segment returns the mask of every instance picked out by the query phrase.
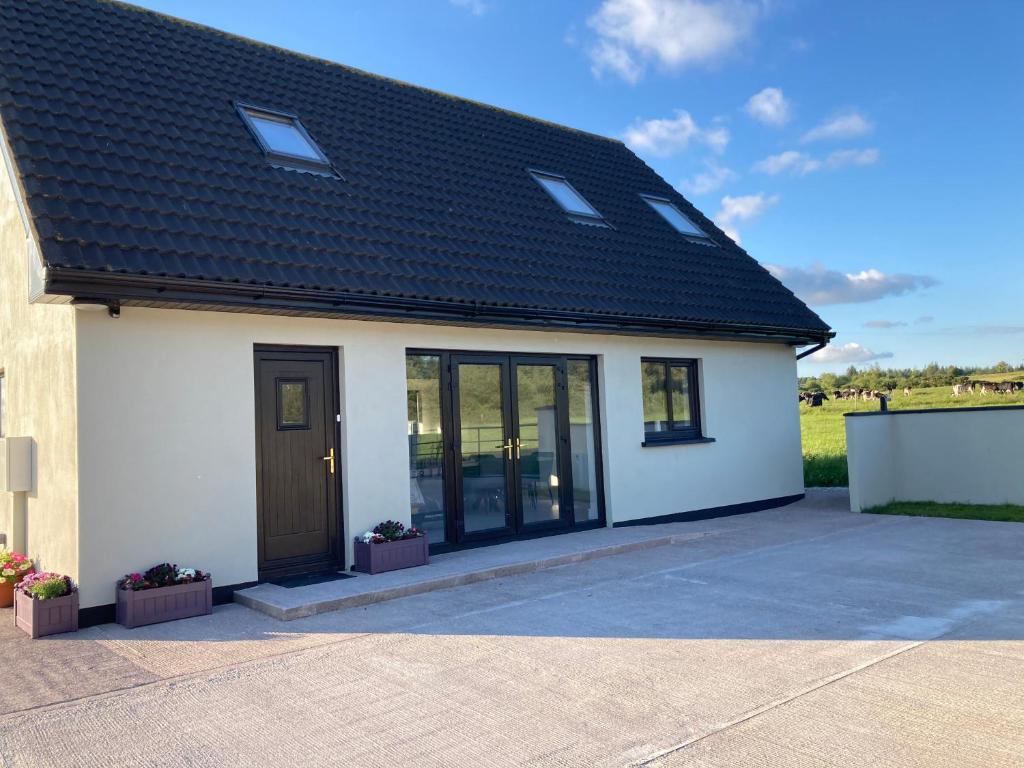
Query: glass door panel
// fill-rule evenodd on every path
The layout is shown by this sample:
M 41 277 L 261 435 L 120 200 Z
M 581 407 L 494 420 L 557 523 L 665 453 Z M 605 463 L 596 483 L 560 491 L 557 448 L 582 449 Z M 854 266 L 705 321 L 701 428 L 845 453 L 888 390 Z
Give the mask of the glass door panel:
M 506 421 L 506 365 L 501 363 L 456 361 L 458 388 L 458 425 L 460 444 L 460 503 L 465 534 L 500 531 L 511 526 L 508 485 L 508 473 L 514 451 Z
M 525 364 L 520 362 L 515 366 L 517 428 L 515 432 L 521 517 L 523 526 L 558 522 L 561 516 L 559 498 L 560 471 L 559 467 L 560 427 L 556 365 Z
M 567 377 L 570 441 L 570 458 L 572 477 L 572 494 L 574 517 L 577 524 L 600 520 L 600 490 L 598 484 L 599 458 L 597 452 L 595 429 L 593 372 L 591 362 L 587 360 L 572 359 L 567 362 Z
M 441 357 L 437 353 L 406 356 L 407 380 L 407 414 L 410 481 L 411 519 L 413 526 L 426 531 L 430 545 L 446 543 L 446 533 L 444 479 L 444 448 L 445 430 L 443 425 L 441 375 Z

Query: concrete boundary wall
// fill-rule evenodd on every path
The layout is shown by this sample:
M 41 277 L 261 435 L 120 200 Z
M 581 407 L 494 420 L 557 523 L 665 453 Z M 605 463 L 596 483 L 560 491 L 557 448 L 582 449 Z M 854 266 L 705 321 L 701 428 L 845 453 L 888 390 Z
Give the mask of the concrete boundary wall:
M 857 511 L 894 501 L 927 501 L 987 504 L 1024 503 L 1024 406 L 988 407 L 847 414 L 845 418 L 851 505 L 851 510 Z

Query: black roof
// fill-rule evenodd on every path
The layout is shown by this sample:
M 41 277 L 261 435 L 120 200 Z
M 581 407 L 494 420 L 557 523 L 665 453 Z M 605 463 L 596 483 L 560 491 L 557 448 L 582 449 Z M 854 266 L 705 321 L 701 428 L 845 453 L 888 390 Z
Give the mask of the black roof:
M 622 143 L 280 49 L 126 5 L 90 0 L 0 0 L 0 114 L 46 266 L 46 292 L 83 299 L 357 316 L 391 316 L 500 325 L 564 325 L 631 332 L 759 334 L 800 341 L 827 339 L 829 327 Z M 284 169 L 269 163 L 235 109 L 239 102 L 295 114 L 334 164 L 341 178 Z M 572 222 L 527 172 L 530 168 L 562 174 L 606 217 L 608 228 Z M 640 194 L 667 197 L 718 244 L 718 248 L 686 240 L 645 203 Z

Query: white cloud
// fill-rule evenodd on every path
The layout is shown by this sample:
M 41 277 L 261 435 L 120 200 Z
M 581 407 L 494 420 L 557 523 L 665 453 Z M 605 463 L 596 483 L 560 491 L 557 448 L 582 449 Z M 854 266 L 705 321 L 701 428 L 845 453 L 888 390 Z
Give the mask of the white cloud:
M 593 72 L 597 75 L 605 71 L 612 72 L 633 85 L 639 81 L 643 73 L 643 65 L 635 60 L 633 56 L 625 49 L 606 40 L 600 40 L 590 51 Z
M 788 267 L 766 264 L 766 269 L 808 304 L 821 305 L 868 302 L 891 296 L 896 296 L 937 285 L 938 281 L 929 276 L 906 274 L 887 274 L 875 269 L 869 269 L 856 273 L 844 273 L 817 265 L 808 268 Z
M 794 175 L 804 175 L 824 169 L 834 170 L 848 166 L 865 166 L 877 163 L 881 157 L 878 148 L 867 148 L 865 149 L 843 149 L 832 152 L 822 160 L 803 152 L 789 150 L 776 155 L 771 155 L 751 166 L 754 171 L 772 175 L 787 173 Z
M 905 327 L 909 323 L 902 321 L 876 320 L 870 320 L 863 324 L 865 328 L 880 329 L 890 329 L 898 327 Z
M 773 87 L 767 87 L 749 99 L 745 108 L 748 114 L 757 121 L 771 126 L 784 126 L 791 118 L 791 108 L 781 89 Z
M 842 345 L 830 345 L 807 357 L 807 362 L 820 363 L 861 363 L 884 359 L 893 358 L 893 352 L 876 352 L 855 342 L 850 342 Z
M 474 15 L 483 15 L 488 9 L 488 5 L 482 0 L 448 0 L 453 5 L 467 10 Z
M 675 117 L 645 120 L 637 119 L 624 133 L 624 142 L 636 151 L 662 157 L 670 156 L 687 148 L 691 142 L 700 142 L 719 153 L 723 152 L 730 138 L 727 128 L 719 126 L 703 129 L 699 127 L 688 112 L 684 110 L 676 110 Z
M 915 324 L 925 324 L 930 323 L 934 321 L 934 316 L 928 315 L 922 315 L 915 320 Z
M 682 183 L 684 191 L 691 195 L 703 195 L 717 190 L 725 184 L 736 178 L 737 174 L 730 169 L 719 165 L 712 160 L 706 160 L 705 164 L 706 170 L 696 174 Z
M 761 215 L 778 202 L 778 196 L 766 196 L 763 192 L 752 195 L 740 196 L 724 196 L 721 201 L 721 208 L 715 217 L 715 222 L 730 238 L 739 244 L 740 240 L 739 233 L 735 226 L 737 222 L 749 221 Z
M 730 54 L 739 43 L 749 36 L 759 13 L 759 5 L 745 0 L 604 0 L 596 13 L 588 19 L 588 24 L 599 37 L 591 50 L 592 70 L 597 77 L 609 71 L 634 84 L 640 79 L 648 62 L 653 62 L 669 70 L 677 70 L 691 65 L 712 62 Z
M 778 202 L 778 196 L 767 196 L 762 193 L 752 195 L 740 196 L 726 196 L 722 198 L 721 203 L 722 207 L 716 216 L 716 221 L 727 225 L 739 221 L 748 221 L 759 216 Z
M 821 166 L 821 161 L 815 159 L 804 153 L 792 150 L 769 156 L 754 164 L 753 171 L 774 175 L 785 172 L 797 175 L 804 175 L 819 170 Z
M 724 152 L 731 138 L 728 129 L 723 126 L 714 126 L 704 130 L 701 136 L 701 140 L 711 148 L 715 152 L 719 154 Z
M 866 135 L 872 131 L 874 126 L 869 120 L 855 110 L 848 110 L 837 114 L 821 123 L 804 134 L 801 141 L 806 143 L 826 139 L 845 139 L 854 138 Z
M 880 158 L 880 151 L 876 148 L 868 148 L 866 149 L 846 149 L 834 151 L 828 155 L 825 161 L 825 165 L 829 168 L 835 169 L 850 165 L 863 166 L 872 165 L 878 162 Z

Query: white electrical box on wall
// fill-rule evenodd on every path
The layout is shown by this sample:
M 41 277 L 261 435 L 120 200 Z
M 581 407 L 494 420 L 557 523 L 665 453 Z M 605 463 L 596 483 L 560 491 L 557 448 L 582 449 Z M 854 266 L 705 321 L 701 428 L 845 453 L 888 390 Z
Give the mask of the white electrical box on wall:
M 32 468 L 32 437 L 9 437 L 0 439 L 0 491 L 16 492 L 31 491 L 33 475 Z

